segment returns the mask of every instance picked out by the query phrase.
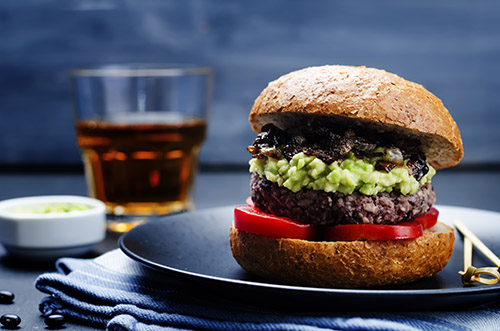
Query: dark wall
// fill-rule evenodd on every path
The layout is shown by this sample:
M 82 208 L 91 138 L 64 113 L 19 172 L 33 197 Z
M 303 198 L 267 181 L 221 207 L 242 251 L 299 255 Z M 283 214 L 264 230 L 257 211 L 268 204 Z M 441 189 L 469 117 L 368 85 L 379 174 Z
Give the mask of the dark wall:
M 136 62 L 193 62 L 212 66 L 217 74 L 208 138 L 202 153 L 202 162 L 206 164 L 245 164 L 249 156 L 245 148 L 254 138 L 247 121 L 247 116 L 255 98 L 268 82 L 287 72 L 312 65 L 335 64 L 363 65 L 385 69 L 422 84 L 443 100 L 461 129 L 465 148 L 464 163 L 500 163 L 500 1 L 488 0 L 345 1 L 300 1 L 278 0 L 265 1 L 171 0 L 120 1 L 115 0 L 69 1 L 3 0 L 0 6 L 0 164 L 79 164 L 80 160 L 74 137 L 72 110 L 67 77 L 67 69 L 90 64 Z

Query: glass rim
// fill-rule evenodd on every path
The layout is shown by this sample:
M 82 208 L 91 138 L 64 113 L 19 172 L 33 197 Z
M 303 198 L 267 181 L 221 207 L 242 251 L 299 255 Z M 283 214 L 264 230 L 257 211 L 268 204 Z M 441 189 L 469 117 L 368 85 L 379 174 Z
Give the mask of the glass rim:
M 180 63 L 129 63 L 127 64 L 109 64 L 70 69 L 69 74 L 73 77 L 135 77 L 150 76 L 150 77 L 193 75 L 213 75 L 213 68 L 206 66 L 200 66 L 192 64 Z

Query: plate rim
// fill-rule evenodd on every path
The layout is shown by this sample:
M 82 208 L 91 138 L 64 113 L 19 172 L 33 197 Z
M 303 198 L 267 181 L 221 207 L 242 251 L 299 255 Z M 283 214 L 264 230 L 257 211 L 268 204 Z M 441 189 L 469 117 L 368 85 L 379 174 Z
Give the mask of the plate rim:
M 445 295 L 482 294 L 487 294 L 500 292 L 500 283 L 494 285 L 482 286 L 467 286 L 451 288 L 435 289 L 403 289 L 399 290 L 395 289 L 347 288 L 329 288 L 313 287 L 270 283 L 264 282 L 241 280 L 202 274 L 179 269 L 161 264 L 144 258 L 129 249 L 124 242 L 128 236 L 132 236 L 135 228 L 144 227 L 149 223 L 144 223 L 120 236 L 118 243 L 120 250 L 132 259 L 140 264 L 158 271 L 172 275 L 188 277 L 192 280 L 199 280 L 215 282 L 222 284 L 238 285 L 250 287 L 267 288 L 275 290 L 284 290 L 293 291 L 299 293 L 305 293 L 309 292 L 313 293 L 334 294 L 353 294 L 369 296 L 373 295 L 378 296 L 382 295 L 399 296 L 422 296 Z M 212 212 L 216 210 L 220 210 L 233 208 L 237 205 L 228 205 L 219 207 L 202 209 L 189 212 L 172 215 L 173 216 L 184 216 L 194 214 Z M 500 216 L 499 212 L 481 209 L 456 206 L 442 205 L 435 205 L 436 208 L 457 209 L 490 213 Z

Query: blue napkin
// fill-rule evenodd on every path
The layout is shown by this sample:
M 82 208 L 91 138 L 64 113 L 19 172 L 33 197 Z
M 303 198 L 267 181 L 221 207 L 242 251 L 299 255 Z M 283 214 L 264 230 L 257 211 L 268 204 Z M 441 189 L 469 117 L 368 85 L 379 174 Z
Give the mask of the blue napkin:
M 59 313 L 76 322 L 110 330 L 307 330 L 500 330 L 500 302 L 465 311 L 443 312 L 402 312 L 372 313 L 368 312 L 305 314 L 283 313 L 250 306 L 215 297 L 201 296 L 187 290 L 181 283 L 166 277 L 162 274 L 144 267 L 129 258 L 119 250 L 114 250 L 94 259 L 62 258 L 56 262 L 57 273 L 47 273 L 39 276 L 35 284 L 37 289 L 50 295 L 41 301 L 40 310 L 44 316 Z

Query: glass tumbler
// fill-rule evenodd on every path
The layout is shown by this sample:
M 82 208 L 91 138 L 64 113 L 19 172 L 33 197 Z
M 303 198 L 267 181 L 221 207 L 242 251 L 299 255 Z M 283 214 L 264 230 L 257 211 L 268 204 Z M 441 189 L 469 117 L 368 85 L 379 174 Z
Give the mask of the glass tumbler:
M 118 65 L 91 68 L 73 69 L 70 74 L 74 103 L 77 142 L 82 155 L 89 195 L 106 203 L 108 218 L 108 230 L 124 232 L 154 216 L 194 209 L 192 191 L 197 171 L 199 151 L 206 137 L 207 115 L 212 91 L 213 73 L 210 68 L 184 65 Z

